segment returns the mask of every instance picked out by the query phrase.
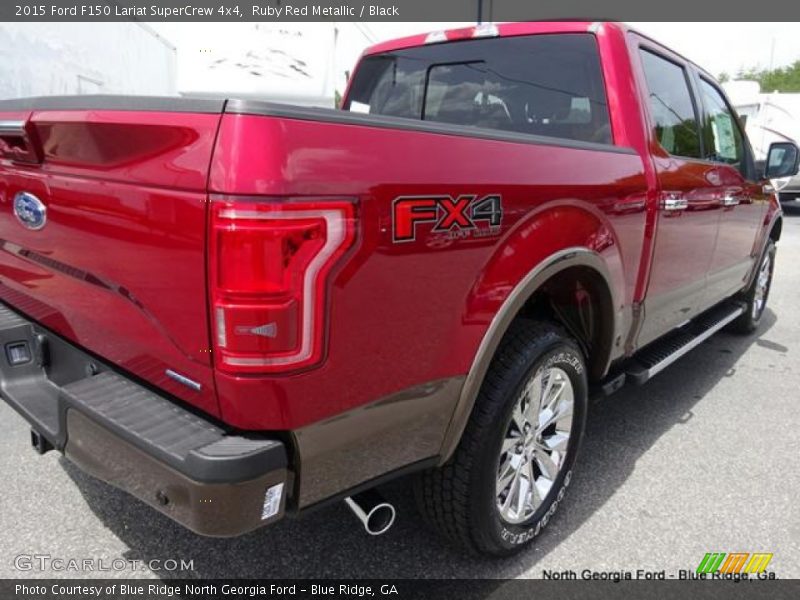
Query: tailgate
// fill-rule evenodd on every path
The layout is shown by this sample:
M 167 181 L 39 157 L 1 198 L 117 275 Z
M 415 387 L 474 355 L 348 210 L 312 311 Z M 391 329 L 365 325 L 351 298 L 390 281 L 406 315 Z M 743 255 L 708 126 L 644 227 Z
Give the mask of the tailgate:
M 182 100 L 77 98 L 0 102 L 0 240 L 0 299 L 48 328 L 136 376 L 212 414 L 219 415 L 214 389 L 208 326 L 205 259 L 206 238 L 207 176 L 223 102 Z

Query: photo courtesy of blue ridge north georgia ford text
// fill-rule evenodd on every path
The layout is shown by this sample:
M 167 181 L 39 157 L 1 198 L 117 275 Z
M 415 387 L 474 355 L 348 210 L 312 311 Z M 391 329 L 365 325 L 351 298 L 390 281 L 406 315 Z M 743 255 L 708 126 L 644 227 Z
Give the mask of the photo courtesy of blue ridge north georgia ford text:
M 521 17 L 515 0 L 444 0 L 434 3 L 353 0 L 104 2 L 20 0 L 0 8 L 0 235 L 0 598 L 384 598 L 611 597 L 641 593 L 664 597 L 795 597 L 800 576 L 795 502 L 800 486 L 796 404 L 800 274 L 793 258 L 800 250 L 800 43 L 790 11 L 770 20 L 772 5 L 724 8 L 726 18 L 748 10 L 752 20 L 704 21 L 704 8 L 648 6 L 611 0 L 586 12 L 582 0 L 534 7 Z

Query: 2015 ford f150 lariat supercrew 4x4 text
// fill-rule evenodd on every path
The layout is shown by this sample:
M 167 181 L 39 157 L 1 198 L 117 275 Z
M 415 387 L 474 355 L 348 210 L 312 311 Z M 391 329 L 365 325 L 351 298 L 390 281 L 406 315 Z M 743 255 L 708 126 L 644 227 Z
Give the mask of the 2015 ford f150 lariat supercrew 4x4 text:
M 696 65 L 621 24 L 550 22 L 487 25 L 382 43 L 364 53 L 339 110 L 298 108 L 255 101 L 108 97 L 35 98 L 0 102 L 0 365 L 3 399 L 29 421 L 36 450 L 57 449 L 86 471 L 121 488 L 199 534 L 236 536 L 324 502 L 346 500 L 372 534 L 389 529 L 395 513 L 375 487 L 407 474 L 426 519 L 453 541 L 479 553 L 508 554 L 534 539 L 548 523 L 569 486 L 592 395 L 608 395 L 626 383 L 641 384 L 724 326 L 746 333 L 755 330 L 766 307 L 782 215 L 769 179 L 797 172 L 798 149 L 791 143 L 773 145 L 763 172 L 758 172 L 739 120 L 715 81 Z

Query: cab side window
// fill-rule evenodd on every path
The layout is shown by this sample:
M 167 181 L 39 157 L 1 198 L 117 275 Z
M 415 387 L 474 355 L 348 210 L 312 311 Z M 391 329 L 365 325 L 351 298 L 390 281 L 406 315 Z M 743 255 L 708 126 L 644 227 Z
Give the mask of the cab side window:
M 355 75 L 344 109 L 364 113 L 595 143 L 612 144 L 613 140 L 604 81 L 597 42 L 593 34 L 577 33 L 488 38 L 422 46 L 364 57 Z
M 661 146 L 672 155 L 691 158 L 702 158 L 698 121 L 688 82 L 686 71 L 683 67 L 647 50 L 641 49 L 642 64 L 645 74 L 648 90 L 650 112 L 655 126 L 655 134 Z
M 712 161 L 725 163 L 735 167 L 745 174 L 746 168 L 743 137 L 736 119 L 719 90 L 704 79 L 700 78 L 699 83 L 700 93 L 706 114 L 703 126 L 703 133 L 707 159 Z

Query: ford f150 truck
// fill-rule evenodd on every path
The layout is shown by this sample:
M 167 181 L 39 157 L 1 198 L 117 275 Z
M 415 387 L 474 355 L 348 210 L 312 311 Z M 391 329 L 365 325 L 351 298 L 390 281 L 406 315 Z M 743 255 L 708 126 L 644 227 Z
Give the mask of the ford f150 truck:
M 2 398 L 31 423 L 33 445 L 40 453 L 55 448 L 86 471 L 129 492 L 196 533 L 232 537 L 326 502 L 345 499 L 373 534 L 390 527 L 395 510 L 374 491 L 382 482 L 410 473 L 423 515 L 448 537 L 472 551 L 503 555 L 522 548 L 545 528 L 569 486 L 591 395 L 608 395 L 626 383 L 642 384 L 725 325 L 745 333 L 755 330 L 765 309 L 782 222 L 779 204 L 766 179 L 795 174 L 799 155 L 793 143 L 773 145 L 764 172 L 758 172 L 739 121 L 713 77 L 684 58 L 621 24 L 552 22 L 487 25 L 382 43 L 364 52 L 339 110 L 297 108 L 254 101 L 104 97 L 44 98 L 0 102 L 0 323 Z

